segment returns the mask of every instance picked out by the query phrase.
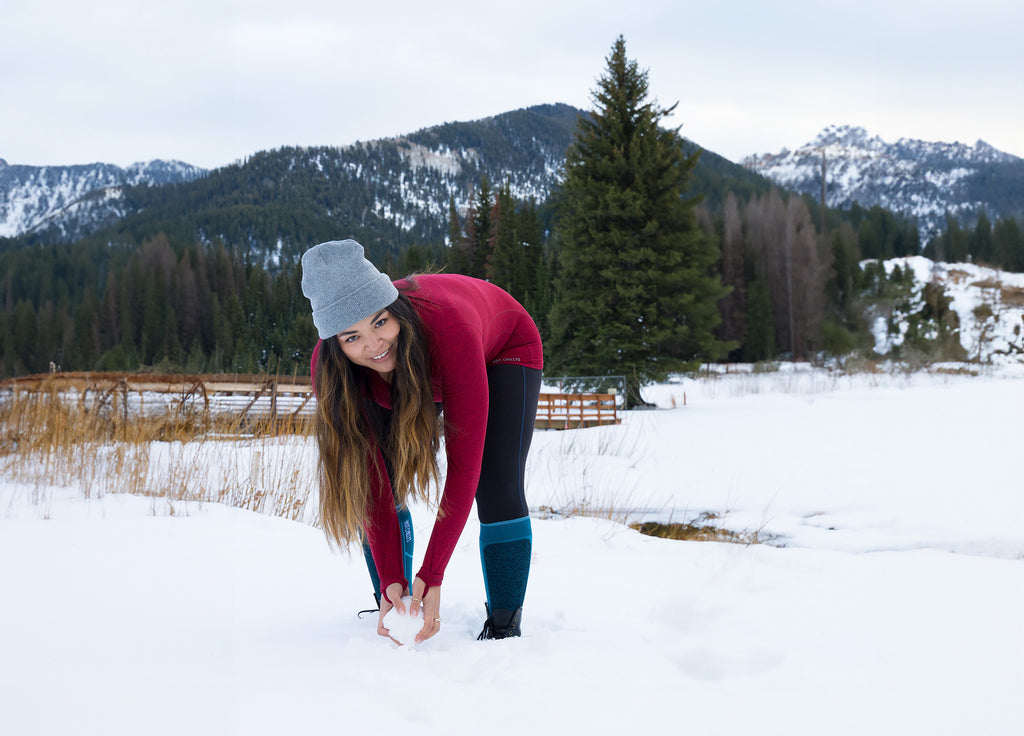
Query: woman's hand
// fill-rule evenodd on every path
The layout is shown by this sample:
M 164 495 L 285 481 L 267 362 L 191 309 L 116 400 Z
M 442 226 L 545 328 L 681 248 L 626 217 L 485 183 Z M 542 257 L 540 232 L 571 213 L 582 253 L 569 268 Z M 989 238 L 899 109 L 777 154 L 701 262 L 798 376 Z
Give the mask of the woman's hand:
M 402 601 L 403 596 L 409 593 L 399 583 L 394 583 L 388 586 L 381 598 L 379 612 L 377 631 L 379 636 L 387 637 L 397 644 L 402 644 L 390 636 L 389 631 L 383 624 L 384 617 L 392 608 L 396 609 L 399 615 L 403 615 L 406 613 L 405 606 Z
M 440 586 L 433 586 L 428 589 L 426 585 L 420 578 L 416 577 L 413 583 L 412 592 L 412 600 L 410 606 L 410 614 L 414 616 L 422 609 L 424 621 L 423 627 L 414 639 L 417 644 L 427 640 L 439 632 L 441 623 L 440 610 L 440 601 L 441 597 Z

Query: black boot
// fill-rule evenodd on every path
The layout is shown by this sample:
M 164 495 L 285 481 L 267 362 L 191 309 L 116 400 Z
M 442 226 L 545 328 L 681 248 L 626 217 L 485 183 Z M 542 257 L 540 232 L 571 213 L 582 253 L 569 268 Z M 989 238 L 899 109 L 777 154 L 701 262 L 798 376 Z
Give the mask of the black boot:
M 376 606 L 375 608 L 367 609 L 362 610 L 358 612 L 357 617 L 361 619 L 364 615 L 372 613 L 378 613 L 380 609 L 380 605 L 381 595 L 375 592 L 374 595 Z
M 501 639 L 521 636 L 521 628 L 522 606 L 514 610 L 498 609 L 492 612 L 485 603 L 488 613 L 488 617 L 477 640 L 494 639 Z

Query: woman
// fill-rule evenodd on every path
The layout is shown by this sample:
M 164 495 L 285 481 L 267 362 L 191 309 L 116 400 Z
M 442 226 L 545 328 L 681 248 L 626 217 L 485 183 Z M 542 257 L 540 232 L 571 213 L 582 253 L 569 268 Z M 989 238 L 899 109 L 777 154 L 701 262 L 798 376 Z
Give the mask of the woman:
M 502 289 L 483 281 L 453 274 L 423 275 L 393 282 L 365 259 L 362 246 L 352 240 L 326 242 L 309 249 L 302 257 L 302 288 L 311 305 L 319 337 L 311 367 L 318 403 L 317 436 L 320 453 L 321 521 L 329 538 L 341 546 L 366 536 L 370 576 L 380 583 L 378 634 L 389 636 L 382 619 L 393 607 L 406 613 L 401 597 L 411 595 L 411 614 L 425 616 L 417 644 L 439 632 L 442 577 L 476 499 L 480 528 L 480 546 L 488 613 L 480 638 L 518 637 L 531 557 L 532 533 L 524 489 L 525 462 L 532 436 L 541 377 L 542 351 L 538 330 L 524 308 Z M 411 524 L 398 521 L 412 498 L 431 501 L 430 484 L 439 478 L 437 454 L 443 429 L 447 466 L 436 518 L 420 569 L 411 581 Z

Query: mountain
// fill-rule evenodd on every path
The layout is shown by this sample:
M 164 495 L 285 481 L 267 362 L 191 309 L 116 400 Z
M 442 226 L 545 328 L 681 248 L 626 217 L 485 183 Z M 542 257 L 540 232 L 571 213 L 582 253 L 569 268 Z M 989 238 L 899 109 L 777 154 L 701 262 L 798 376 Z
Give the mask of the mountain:
M 750 156 L 741 161 L 743 166 L 768 178 L 780 186 L 819 198 L 821 189 L 822 154 L 826 160 L 826 201 L 829 207 L 846 209 L 856 202 L 865 208 L 875 205 L 916 218 L 924 243 L 944 226 L 947 212 L 971 226 L 983 210 L 991 217 L 1021 217 L 1024 213 L 1024 159 L 1000 151 L 980 140 L 974 145 L 933 142 L 904 138 L 890 144 L 860 127 L 830 126 L 822 131 L 815 140 L 793 151 Z
M 558 182 L 563 161 L 583 111 L 561 103 L 516 110 L 476 121 L 445 123 L 402 136 L 333 147 L 292 147 L 260 152 L 232 165 L 164 184 L 151 180 L 115 189 L 82 187 L 61 201 L 70 203 L 47 221 L 48 227 L 28 229 L 35 241 L 69 240 L 91 232 L 108 241 L 140 242 L 161 232 L 181 242 L 217 242 L 263 255 L 266 260 L 296 256 L 312 243 L 339 237 L 357 237 L 374 257 L 398 253 L 411 243 L 438 244 L 446 241 L 450 200 L 464 216 L 483 177 L 496 187 L 507 182 L 514 197 L 544 202 Z M 694 174 L 694 189 L 712 203 L 720 200 L 727 189 L 743 193 L 768 190 L 769 181 L 705 150 Z M 48 201 L 54 197 L 41 180 L 34 196 Z
M 572 137 L 579 111 L 566 105 L 543 105 L 466 123 L 446 123 L 403 136 L 355 143 L 342 147 L 290 147 L 260 152 L 191 183 L 160 187 L 141 186 L 125 191 L 130 214 L 119 224 L 120 235 L 138 242 L 161 232 L 185 241 L 223 242 L 231 247 L 271 257 L 295 257 L 312 243 L 340 237 L 356 237 L 375 258 L 395 254 L 411 243 L 439 243 L 445 241 L 450 198 L 464 213 L 484 175 L 495 185 L 508 181 L 514 197 L 543 199 L 557 180 L 559 166 Z
M 43 166 L 11 165 L 0 158 L 0 237 L 13 237 L 29 233 L 38 235 L 45 240 L 74 240 L 124 216 L 127 211 L 124 199 L 124 187 L 142 184 L 158 185 L 195 180 L 206 173 L 203 169 L 181 162 L 156 160 L 144 163 L 135 163 L 125 168 L 103 163 L 68 166 Z

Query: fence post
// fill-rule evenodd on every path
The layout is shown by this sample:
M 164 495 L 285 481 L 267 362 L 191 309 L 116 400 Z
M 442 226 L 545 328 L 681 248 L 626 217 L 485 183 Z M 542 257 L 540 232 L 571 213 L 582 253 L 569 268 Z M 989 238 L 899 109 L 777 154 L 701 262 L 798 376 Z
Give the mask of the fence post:
M 278 380 L 276 376 L 272 379 L 271 388 L 270 412 L 271 418 L 271 425 L 275 427 L 277 426 L 278 418 L 277 404 L 278 388 Z

